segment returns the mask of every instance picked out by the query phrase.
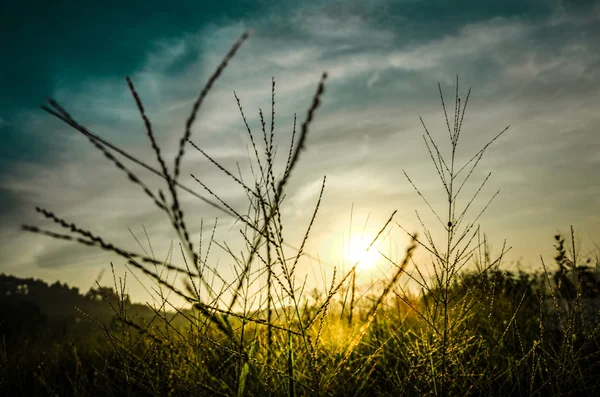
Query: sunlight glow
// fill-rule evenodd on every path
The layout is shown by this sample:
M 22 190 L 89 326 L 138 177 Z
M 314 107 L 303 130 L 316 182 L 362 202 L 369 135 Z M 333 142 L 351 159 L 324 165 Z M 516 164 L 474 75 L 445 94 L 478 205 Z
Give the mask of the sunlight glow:
M 347 245 L 345 251 L 346 257 L 352 266 L 359 261 L 357 269 L 372 269 L 379 258 L 379 254 L 375 245 L 369 251 L 368 248 L 371 240 L 364 236 L 352 236 L 349 243 Z

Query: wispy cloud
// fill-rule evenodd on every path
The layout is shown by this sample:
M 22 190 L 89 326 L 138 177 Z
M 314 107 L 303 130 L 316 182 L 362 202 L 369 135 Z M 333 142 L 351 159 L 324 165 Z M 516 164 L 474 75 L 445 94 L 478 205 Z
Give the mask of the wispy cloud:
M 436 207 L 445 203 L 421 136 L 420 114 L 432 132 L 442 140 L 447 134 L 435 83 L 441 81 L 448 105 L 453 104 L 455 74 L 475 89 L 467 112 L 459 160 L 467 159 L 508 123 L 513 127 L 484 157 L 479 181 L 487 168 L 494 171 L 491 188 L 506 187 L 484 222 L 502 222 L 496 233 L 529 228 L 522 219 L 560 212 L 584 223 L 585 214 L 567 209 L 572 202 L 592 213 L 600 208 L 600 188 L 592 183 L 600 149 L 597 138 L 599 86 L 597 15 L 564 14 L 547 19 L 491 18 L 469 23 L 434 37 L 404 39 L 402 29 L 349 9 L 319 13 L 311 9 L 300 9 L 282 21 L 272 15 L 222 26 L 207 26 L 199 32 L 157 42 L 140 67 L 130 73 L 147 108 L 166 157 L 171 163 L 193 100 L 228 47 L 250 25 L 257 30 L 228 67 L 200 111 L 191 139 L 233 172 L 239 163 L 248 177 L 248 138 L 232 92 L 237 91 L 253 131 L 259 133 L 258 107 L 270 116 L 270 76 L 276 77 L 276 128 L 281 166 L 290 140 L 294 111 L 301 123 L 322 70 L 330 73 L 323 104 L 312 127 L 300 167 L 290 183 L 286 213 L 290 225 L 303 224 L 312 209 L 324 174 L 329 176 L 321 212 L 329 221 L 315 226 L 313 249 L 330 234 L 330 225 L 346 221 L 350 202 L 374 205 L 374 218 L 387 216 L 395 208 L 411 214 L 419 199 L 401 173 L 406 168 Z M 15 174 L 1 176 L 1 189 L 17 196 L 30 207 L 41 205 L 119 241 L 135 244 L 126 228 L 145 226 L 160 238 L 156 247 L 167 251 L 172 237 L 167 220 L 148 199 L 80 136 L 58 123 L 48 123 L 41 130 L 39 115 L 30 115 L 30 125 L 46 136 L 60 136 L 65 153 L 50 164 L 17 164 Z M 91 77 L 78 83 L 57 86 L 53 95 L 83 124 L 144 159 L 156 164 L 142 122 L 122 76 Z M 12 249 L 2 261 L 54 268 L 88 262 L 90 266 L 107 260 L 105 252 L 85 253 L 33 235 L 22 235 L 12 241 Z M 245 194 L 236 183 L 223 182 L 224 178 L 201 154 L 189 147 L 184 162 L 183 181 L 205 194 L 188 175 L 193 173 L 243 211 Z M 200 219 L 211 220 L 223 214 L 186 196 L 183 201 L 193 231 L 199 231 Z M 537 256 L 542 246 L 516 246 L 517 256 Z M 290 241 L 299 238 L 305 230 L 290 227 Z M 228 235 L 231 220 L 222 222 L 220 238 Z M 160 181 L 140 171 L 156 189 Z M 549 222 L 543 224 L 550 236 L 557 224 Z M 22 249 L 34 245 L 33 252 Z

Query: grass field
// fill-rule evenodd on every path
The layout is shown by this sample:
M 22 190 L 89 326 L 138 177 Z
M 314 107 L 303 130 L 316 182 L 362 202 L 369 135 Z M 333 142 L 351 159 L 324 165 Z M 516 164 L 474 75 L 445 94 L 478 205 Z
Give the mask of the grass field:
M 302 157 L 310 127 L 325 93 L 327 73 L 322 75 L 304 120 L 294 130 L 283 169 L 276 168 L 274 140 L 275 85 L 273 81 L 270 126 L 261 111 L 262 132 L 253 135 L 240 108 L 254 157 L 251 182 L 243 179 L 214 160 L 190 139 L 191 128 L 210 88 L 249 35 L 245 34 L 231 49 L 194 103 L 173 164 L 168 164 L 155 140 L 153 129 L 132 81 L 127 79 L 159 166 L 157 170 L 85 129 L 56 102 L 49 100 L 45 110 L 79 131 L 166 215 L 181 243 L 169 262 L 119 247 L 41 207 L 36 210 L 65 230 L 65 234 L 28 225 L 23 230 L 115 253 L 163 292 L 161 306 L 143 309 L 129 303 L 124 280 L 114 277 L 114 290 L 102 290 L 101 303 L 111 306 L 111 315 L 99 320 L 82 308 L 77 324 L 65 330 L 28 337 L 31 328 L 43 327 L 43 321 L 12 325 L 10 311 L 19 312 L 7 297 L 4 304 L 0 391 L 4 395 L 230 396 L 373 395 L 447 396 L 460 395 L 595 395 L 600 393 L 600 316 L 600 264 L 598 256 L 579 257 L 574 230 L 554 237 L 555 262 L 534 264 L 539 273 L 505 272 L 500 265 L 508 249 L 504 246 L 497 256 L 492 256 L 486 236 L 478 225 L 482 213 L 473 213 L 472 206 L 491 174 L 476 183 L 473 171 L 485 166 L 484 153 L 507 129 L 501 130 L 465 164 L 455 159 L 470 92 L 464 100 L 458 96 L 458 78 L 452 115 L 439 88 L 448 131 L 432 133 L 423 121 L 423 138 L 448 204 L 442 214 L 435 211 L 409 175 L 404 175 L 439 223 L 408 231 L 395 221 L 393 212 L 375 237 L 361 249 L 365 254 L 353 255 L 357 262 L 346 271 L 334 270 L 327 290 L 306 291 L 304 279 L 296 276 L 327 184 L 325 177 L 303 240 L 287 241 L 279 208 L 285 205 L 286 187 Z M 180 169 L 187 150 L 198 150 L 227 178 L 240 185 L 248 197 L 246 210 L 234 208 L 192 175 L 208 194 L 202 198 L 237 220 L 247 249 L 243 256 L 227 250 L 227 244 L 203 235 L 201 247 L 189 232 L 179 197 L 183 189 Z M 389 263 L 391 272 L 368 287 L 356 281 L 357 269 L 369 254 Z M 402 257 L 393 259 L 376 250 L 377 243 L 390 228 L 397 228 L 410 238 Z M 237 278 L 211 283 L 217 271 L 207 259 L 209 250 L 223 249 L 236 265 Z M 125 158 L 163 178 L 166 188 L 155 193 L 120 159 Z M 186 286 L 182 289 L 165 277 L 162 269 L 177 273 Z M 428 252 L 430 263 L 415 263 L 416 251 Z M 188 302 L 188 309 L 182 310 L 169 300 L 175 296 Z M 462 187 L 473 185 L 473 195 L 466 197 Z M 405 271 L 413 264 L 417 272 Z M 415 288 L 403 287 L 408 280 Z

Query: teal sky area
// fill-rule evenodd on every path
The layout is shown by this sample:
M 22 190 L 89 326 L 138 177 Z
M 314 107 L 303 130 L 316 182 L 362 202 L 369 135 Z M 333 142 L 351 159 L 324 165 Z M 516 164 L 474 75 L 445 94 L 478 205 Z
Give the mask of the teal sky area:
M 498 253 L 504 241 L 512 248 L 504 262 L 508 268 L 540 269 L 540 256 L 551 262 L 553 235 L 573 226 L 581 239 L 581 254 L 590 256 L 600 244 L 600 6 L 594 1 L 345 1 L 223 1 L 215 2 L 179 1 L 84 2 L 2 1 L 0 5 L 0 51 L 0 233 L 0 272 L 73 284 L 86 291 L 112 260 L 120 275 L 126 271 L 122 259 L 107 252 L 20 231 L 22 223 L 59 230 L 34 211 L 39 205 L 130 250 L 142 251 L 132 234 L 142 240 L 144 225 L 158 257 L 167 255 L 171 241 L 177 241 L 167 218 L 81 135 L 39 108 L 48 97 L 55 98 L 82 125 L 154 165 L 157 164 L 124 77 L 132 76 L 170 165 L 195 98 L 226 52 L 245 30 L 253 31 L 207 97 L 193 130 L 192 140 L 229 169 L 249 172 L 248 137 L 232 91 L 237 92 L 253 132 L 260 134 L 259 107 L 270 117 L 271 76 L 276 80 L 276 141 L 279 146 L 277 165 L 284 165 L 295 113 L 303 121 L 322 72 L 329 72 L 326 89 L 299 165 L 289 185 L 283 212 L 290 243 L 299 246 L 315 205 L 323 176 L 327 176 L 326 190 L 306 250 L 323 259 L 322 267 L 305 258 L 302 269 L 319 289 L 335 265 L 341 266 L 342 241 L 355 241 L 355 234 L 371 237 L 396 209 L 395 220 L 410 230 L 421 231 L 415 208 L 437 235 L 439 224 L 402 173 L 406 171 L 434 208 L 444 214 L 444 193 L 422 138 L 420 116 L 447 154 L 447 131 L 436 83 L 440 82 L 450 114 L 453 110 L 457 74 L 461 98 L 472 88 L 458 151 L 459 162 L 467 160 L 507 125 L 511 128 L 488 149 L 465 192 L 463 206 L 490 170 L 493 174 L 470 211 L 473 219 L 497 190 L 501 191 L 479 221 L 490 240 L 493 253 Z M 196 151 L 188 147 L 181 181 L 201 194 L 207 194 L 189 175 L 193 172 L 241 212 L 246 210 L 246 194 Z M 189 195 L 182 196 L 191 232 L 196 236 L 219 218 L 216 237 L 242 250 L 238 223 Z M 396 225 L 383 244 L 400 257 L 408 239 Z M 225 277 L 235 274 L 226 253 L 215 248 L 210 259 Z M 130 277 L 133 300 L 145 300 L 145 289 Z M 161 181 L 132 166 L 155 189 Z M 377 269 L 364 269 L 364 281 L 383 276 Z M 418 258 L 426 269 L 428 258 L 424 250 Z

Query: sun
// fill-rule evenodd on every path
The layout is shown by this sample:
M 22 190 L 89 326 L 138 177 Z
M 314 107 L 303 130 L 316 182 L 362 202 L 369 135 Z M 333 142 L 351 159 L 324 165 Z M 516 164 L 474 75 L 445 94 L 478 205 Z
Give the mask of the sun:
M 353 236 L 345 248 L 346 257 L 352 266 L 358 262 L 357 269 L 369 269 L 374 267 L 379 258 L 379 254 L 377 250 L 376 246 L 372 246 L 370 250 L 368 249 L 371 241 L 365 237 L 357 236 Z

